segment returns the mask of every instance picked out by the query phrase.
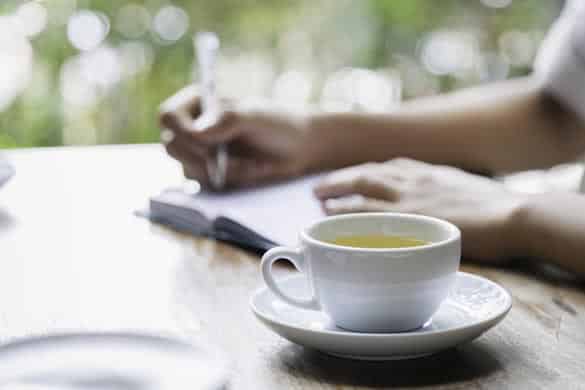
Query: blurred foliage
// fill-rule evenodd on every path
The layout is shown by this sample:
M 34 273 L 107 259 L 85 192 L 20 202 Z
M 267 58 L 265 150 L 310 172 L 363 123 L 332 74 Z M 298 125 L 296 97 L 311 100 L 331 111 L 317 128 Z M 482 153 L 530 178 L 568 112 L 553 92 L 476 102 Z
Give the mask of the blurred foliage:
M 193 79 L 193 50 L 191 37 L 195 31 L 214 30 L 221 36 L 226 61 L 248 52 L 263 53 L 272 61 L 275 75 L 294 66 L 311 67 L 316 75 L 311 95 L 311 101 L 317 100 L 326 75 L 348 66 L 370 68 L 392 68 L 402 72 L 405 66 L 420 65 L 420 42 L 432 31 L 450 29 L 475 31 L 482 52 L 497 52 L 499 39 L 507 31 L 527 31 L 540 39 L 558 13 L 561 2 L 545 0 L 514 0 L 505 8 L 490 8 L 478 0 L 179 0 L 171 3 L 184 9 L 189 18 L 189 30 L 176 42 L 164 42 L 151 31 L 130 40 L 118 31 L 119 10 L 128 3 L 143 5 L 152 16 L 170 2 L 161 0 L 47 0 L 41 3 L 48 9 L 48 26 L 38 35 L 30 39 L 34 52 L 34 61 L 29 84 L 0 114 L 0 147 L 21 147 L 87 143 L 133 143 L 158 141 L 157 108 L 162 100 Z M 103 45 L 116 48 L 128 41 L 140 42 L 152 52 L 152 62 L 135 74 L 123 77 L 97 99 L 94 104 L 81 110 L 67 106 L 61 94 L 61 76 L 64 64 L 80 54 L 67 38 L 67 16 L 75 9 L 87 9 L 101 12 L 110 20 L 110 28 Z M 451 75 L 433 75 L 427 72 L 427 76 L 436 79 L 439 87 L 434 94 L 486 81 L 477 76 L 460 78 Z M 312 44 L 308 60 L 301 63 L 294 57 L 305 48 L 283 45 L 283 35 L 299 30 Z M 8 15 L 14 12 L 24 1 L 4 0 L 0 4 L 0 15 Z M 525 74 L 531 69 L 526 65 L 510 66 L 507 77 Z M 65 135 L 65 128 L 79 133 L 79 137 Z M 402 97 L 409 98 L 416 96 L 405 92 Z M 242 72 L 242 79 L 249 76 Z M 267 86 L 266 95 L 271 96 Z

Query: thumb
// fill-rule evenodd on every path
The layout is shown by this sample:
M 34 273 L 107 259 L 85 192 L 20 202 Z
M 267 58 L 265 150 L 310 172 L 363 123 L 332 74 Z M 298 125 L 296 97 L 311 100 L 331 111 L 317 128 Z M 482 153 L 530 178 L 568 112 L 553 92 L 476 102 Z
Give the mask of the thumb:
M 222 110 L 218 115 L 212 114 L 204 114 L 199 117 L 192 123 L 195 130 L 192 135 L 192 137 L 203 143 L 210 145 L 215 145 L 223 143 L 228 143 L 238 136 L 240 133 L 242 119 L 242 115 L 236 111 L 228 110 Z

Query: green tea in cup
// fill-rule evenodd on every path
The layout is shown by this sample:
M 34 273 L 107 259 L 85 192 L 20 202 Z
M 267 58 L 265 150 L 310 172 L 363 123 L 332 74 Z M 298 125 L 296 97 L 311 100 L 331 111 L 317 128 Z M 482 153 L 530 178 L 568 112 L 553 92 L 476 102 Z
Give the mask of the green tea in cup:
M 389 248 L 401 248 L 421 246 L 429 244 L 428 241 L 421 240 L 414 237 L 377 234 L 369 234 L 365 235 L 353 235 L 339 236 L 326 242 L 333 244 L 343 246 L 359 248 L 376 248 L 380 249 Z

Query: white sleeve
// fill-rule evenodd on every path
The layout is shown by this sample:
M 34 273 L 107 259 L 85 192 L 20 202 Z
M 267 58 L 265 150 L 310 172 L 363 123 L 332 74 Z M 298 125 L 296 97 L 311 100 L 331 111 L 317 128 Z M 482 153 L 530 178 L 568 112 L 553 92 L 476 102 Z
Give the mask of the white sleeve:
M 558 99 L 560 103 L 573 111 L 585 121 L 585 24 L 581 21 L 585 20 L 585 2 L 579 0 L 569 2 L 545 39 L 535 61 L 535 69 L 536 75 L 542 78 L 546 89 Z

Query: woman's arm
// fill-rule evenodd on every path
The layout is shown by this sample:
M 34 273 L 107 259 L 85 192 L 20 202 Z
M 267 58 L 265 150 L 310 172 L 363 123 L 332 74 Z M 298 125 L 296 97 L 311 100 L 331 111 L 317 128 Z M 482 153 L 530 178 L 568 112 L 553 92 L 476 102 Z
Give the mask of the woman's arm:
M 333 113 L 284 113 L 266 108 L 252 109 L 241 109 L 235 101 L 227 105 L 217 124 L 206 129 L 193 129 L 193 120 L 199 113 L 199 100 L 194 88 L 186 88 L 165 102 L 161 108 L 161 126 L 174 134 L 166 144 L 168 152 L 181 162 L 188 177 L 207 184 L 206 161 L 219 143 L 228 144 L 230 152 L 227 180 L 230 187 L 246 186 L 293 177 L 313 171 L 328 170 L 370 161 L 383 161 L 397 157 L 407 157 L 423 161 L 460 167 L 470 171 L 494 174 L 524 169 L 546 167 L 573 159 L 585 150 L 585 129 L 576 116 L 556 103 L 533 77 L 473 88 L 448 95 L 416 100 L 403 105 L 394 112 L 386 114 Z
M 492 263 L 500 263 L 516 258 L 537 259 L 554 263 L 585 278 L 585 196 L 573 193 L 548 193 L 536 195 L 512 192 L 500 182 L 468 173 L 457 168 L 429 164 L 407 159 L 396 159 L 375 165 L 371 163 L 339 170 L 327 176 L 315 189 L 315 194 L 322 202 L 324 210 L 329 214 L 371 211 L 387 211 L 425 214 L 445 219 L 457 225 L 462 230 L 463 256 L 469 260 Z
M 554 262 L 558 265 L 585 278 L 585 196 L 574 193 L 547 193 L 527 197 L 516 212 L 512 220 L 512 227 L 518 234 L 517 241 L 518 245 L 515 252 L 531 258 Z
M 585 127 L 574 114 L 558 105 L 553 98 L 544 93 L 540 83 L 534 78 L 524 78 L 465 90 L 448 95 L 416 100 L 405 104 L 395 112 L 387 114 L 314 114 L 310 120 L 310 131 L 314 140 L 312 170 L 330 169 L 370 161 L 382 161 L 396 157 L 407 157 L 428 162 L 452 165 L 473 171 L 493 174 L 525 169 L 542 168 L 574 159 L 585 150 Z

